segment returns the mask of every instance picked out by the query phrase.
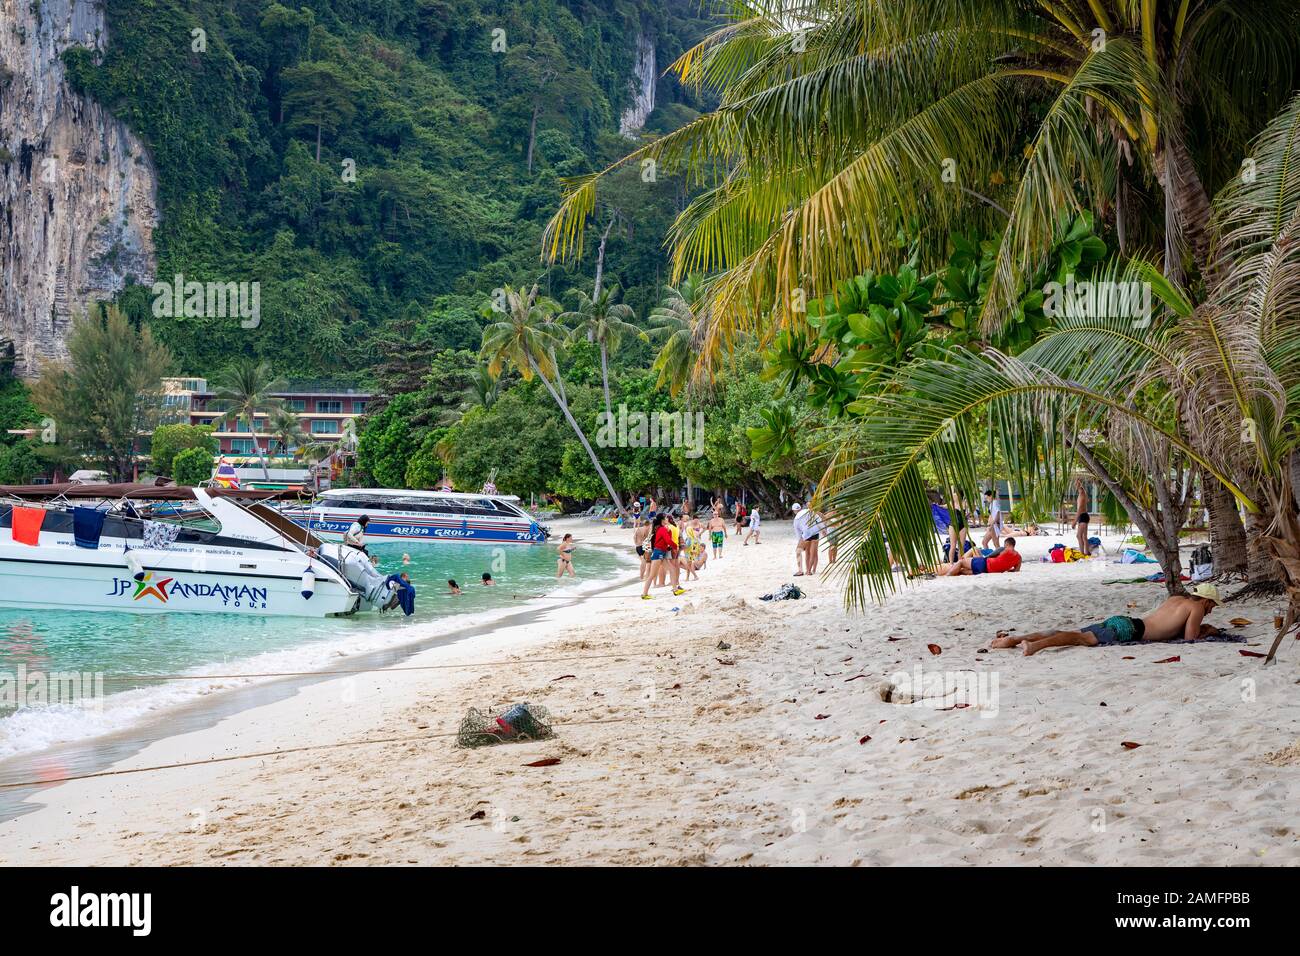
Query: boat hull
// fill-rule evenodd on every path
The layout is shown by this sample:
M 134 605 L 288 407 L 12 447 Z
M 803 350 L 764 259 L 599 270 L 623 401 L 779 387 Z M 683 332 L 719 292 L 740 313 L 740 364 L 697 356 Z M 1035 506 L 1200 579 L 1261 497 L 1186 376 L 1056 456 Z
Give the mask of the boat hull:
M 144 559 L 142 581 L 135 581 L 131 569 L 123 565 L 74 561 L 26 560 L 8 554 L 0 557 L 0 607 L 141 613 L 230 613 L 264 616 L 326 617 L 351 614 L 358 608 L 359 596 L 334 581 L 319 580 L 310 599 L 302 597 L 300 577 L 194 569 L 192 561 L 182 567 Z
M 486 520 L 396 516 L 368 512 L 370 519 L 365 531 L 366 541 L 386 541 L 423 542 L 450 541 L 495 544 L 531 544 L 545 542 L 546 534 L 535 522 Z M 300 526 L 307 528 L 323 540 L 339 542 L 359 514 L 301 512 L 285 512 L 285 516 Z

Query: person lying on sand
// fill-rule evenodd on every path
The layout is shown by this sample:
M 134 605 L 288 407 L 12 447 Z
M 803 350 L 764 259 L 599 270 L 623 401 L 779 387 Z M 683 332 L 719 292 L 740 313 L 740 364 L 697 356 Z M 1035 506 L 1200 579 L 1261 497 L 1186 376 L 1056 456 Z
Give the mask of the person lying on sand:
M 991 646 L 997 648 L 1007 648 L 1022 644 L 1024 656 L 1030 656 L 1048 647 L 1093 646 L 1182 639 L 1194 640 L 1205 635 L 1201 622 L 1222 600 L 1218 589 L 1214 584 L 1204 583 L 1194 587 L 1190 596 L 1170 596 L 1154 611 L 1142 618 L 1135 618 L 1119 615 L 1110 617 L 1098 624 L 1089 625 L 1079 630 L 1064 630 L 1037 632 L 1021 636 L 1001 636 L 994 639 Z
M 936 573 L 947 576 L 968 575 L 991 573 L 1018 572 L 1021 566 L 1021 556 L 1015 549 L 1015 538 L 1007 537 L 1004 545 L 987 557 L 976 555 L 969 555 L 951 564 L 941 564 Z

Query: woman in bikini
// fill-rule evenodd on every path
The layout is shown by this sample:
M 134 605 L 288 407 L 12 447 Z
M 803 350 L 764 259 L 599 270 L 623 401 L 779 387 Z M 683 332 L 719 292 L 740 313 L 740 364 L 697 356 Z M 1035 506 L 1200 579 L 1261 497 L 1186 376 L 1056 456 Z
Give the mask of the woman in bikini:
M 557 574 L 557 581 L 567 571 L 570 576 L 576 577 L 572 560 L 572 556 L 575 546 L 572 540 L 572 533 L 566 533 L 558 547 Z

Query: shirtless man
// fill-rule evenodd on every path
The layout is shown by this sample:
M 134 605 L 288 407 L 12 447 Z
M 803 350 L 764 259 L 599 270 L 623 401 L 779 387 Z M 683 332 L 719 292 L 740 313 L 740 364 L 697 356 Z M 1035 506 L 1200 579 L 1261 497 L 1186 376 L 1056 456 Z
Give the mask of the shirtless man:
M 1195 640 L 1202 635 L 1202 620 L 1222 601 L 1218 587 L 1209 583 L 1202 583 L 1193 588 L 1190 596 L 1170 596 L 1154 611 L 1140 619 L 1123 616 L 1113 616 L 1098 624 L 1090 625 L 1082 629 L 1038 632 L 1019 637 L 1003 636 L 994 639 L 991 646 L 997 648 L 1009 648 L 1023 643 L 1023 655 L 1030 656 L 1049 647 L 1086 646 L 1133 643 L 1141 641 Z
M 640 561 L 640 576 L 643 580 L 650 565 L 650 558 L 648 541 L 652 528 L 648 522 L 637 527 L 634 532 L 634 547 Z
M 721 558 L 726 536 L 726 525 L 722 515 L 722 511 L 719 506 L 714 511 L 708 525 L 713 553 L 715 559 Z

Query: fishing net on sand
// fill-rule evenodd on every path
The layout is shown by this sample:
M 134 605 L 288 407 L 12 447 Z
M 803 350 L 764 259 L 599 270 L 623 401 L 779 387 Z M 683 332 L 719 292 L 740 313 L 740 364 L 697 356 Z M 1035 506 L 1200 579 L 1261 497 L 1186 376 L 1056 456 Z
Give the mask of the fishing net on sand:
M 461 722 L 457 738 L 457 747 L 474 748 L 509 742 L 532 741 L 547 739 L 554 736 L 551 718 L 548 710 L 540 705 L 523 703 L 513 705 L 501 713 L 495 714 L 471 708 Z

